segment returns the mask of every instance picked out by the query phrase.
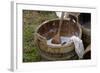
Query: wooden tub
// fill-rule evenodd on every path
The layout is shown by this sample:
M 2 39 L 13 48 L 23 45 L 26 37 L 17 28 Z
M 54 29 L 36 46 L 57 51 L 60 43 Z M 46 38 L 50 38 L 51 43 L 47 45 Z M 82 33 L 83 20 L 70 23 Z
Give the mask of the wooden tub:
M 47 44 L 47 40 L 52 39 L 50 38 L 54 37 L 54 34 L 55 36 L 58 30 L 59 25 L 59 21 L 61 20 L 57 19 L 51 19 L 53 20 L 48 20 L 39 25 L 38 27 L 35 34 L 35 40 L 36 46 L 39 48 L 37 48 L 40 55 L 44 58 L 48 60 L 69 60 L 78 59 L 78 57 L 75 51 L 75 48 L 74 43 L 70 43 L 66 45 L 62 45 L 58 47 L 56 46 L 49 45 Z M 60 37 L 61 36 L 71 37 L 72 35 L 79 36 L 77 37 L 81 38 L 82 32 L 81 28 L 79 23 L 71 19 L 72 20 L 68 19 L 64 19 L 63 22 L 63 23 L 61 27 Z

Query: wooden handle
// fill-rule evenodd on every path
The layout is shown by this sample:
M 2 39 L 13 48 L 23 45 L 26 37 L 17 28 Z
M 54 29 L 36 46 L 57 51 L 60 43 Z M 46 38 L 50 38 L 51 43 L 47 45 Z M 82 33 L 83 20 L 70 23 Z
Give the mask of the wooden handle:
M 60 33 L 62 22 L 63 24 L 64 12 L 63 13 L 62 11 L 60 20 L 59 24 L 58 33 Z
M 91 45 L 87 45 L 89 46 L 85 49 L 84 54 L 85 54 L 90 51 L 91 51 Z

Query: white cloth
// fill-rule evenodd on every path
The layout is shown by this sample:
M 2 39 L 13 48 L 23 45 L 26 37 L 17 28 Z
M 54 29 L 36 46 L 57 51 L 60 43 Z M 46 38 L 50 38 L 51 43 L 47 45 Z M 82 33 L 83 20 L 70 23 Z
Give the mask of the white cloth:
M 84 48 L 82 40 L 78 37 L 74 36 L 72 36 L 71 39 L 74 43 L 75 47 L 75 50 L 77 54 L 79 57 L 79 58 L 83 58 L 84 52 Z

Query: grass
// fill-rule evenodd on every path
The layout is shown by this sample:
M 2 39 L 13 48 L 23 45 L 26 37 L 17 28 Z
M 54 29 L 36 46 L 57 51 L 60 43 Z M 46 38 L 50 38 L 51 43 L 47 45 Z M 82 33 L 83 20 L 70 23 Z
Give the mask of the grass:
M 37 11 L 27 10 L 23 10 L 23 62 L 34 62 L 41 61 L 42 60 L 41 56 L 37 53 L 37 47 L 35 47 L 34 42 L 34 33 L 36 29 L 38 26 L 39 25 L 43 22 L 47 20 L 53 19 L 58 17 L 56 16 L 55 12 L 45 11 Z

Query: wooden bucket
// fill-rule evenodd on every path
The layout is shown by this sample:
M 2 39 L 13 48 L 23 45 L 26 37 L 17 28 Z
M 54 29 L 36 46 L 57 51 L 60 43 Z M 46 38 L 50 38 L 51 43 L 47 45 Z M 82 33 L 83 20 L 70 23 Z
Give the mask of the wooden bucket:
M 74 43 L 70 43 L 66 45 L 58 46 L 60 47 L 49 45 L 47 45 L 47 40 L 51 38 L 55 35 L 56 35 L 58 29 L 59 23 L 60 20 L 58 19 L 51 19 L 53 20 L 48 20 L 44 22 L 41 24 L 40 25 L 37 29 L 35 35 L 35 42 L 38 48 L 38 51 L 40 55 L 44 58 L 48 60 L 69 60 L 78 59 L 78 57 L 75 51 L 75 48 Z M 65 19 L 64 18 L 63 23 L 61 27 L 61 30 L 60 35 L 62 36 L 66 36 L 71 37 L 72 35 L 79 36 L 77 37 L 81 38 L 82 32 L 80 25 L 78 22 L 69 19 Z

